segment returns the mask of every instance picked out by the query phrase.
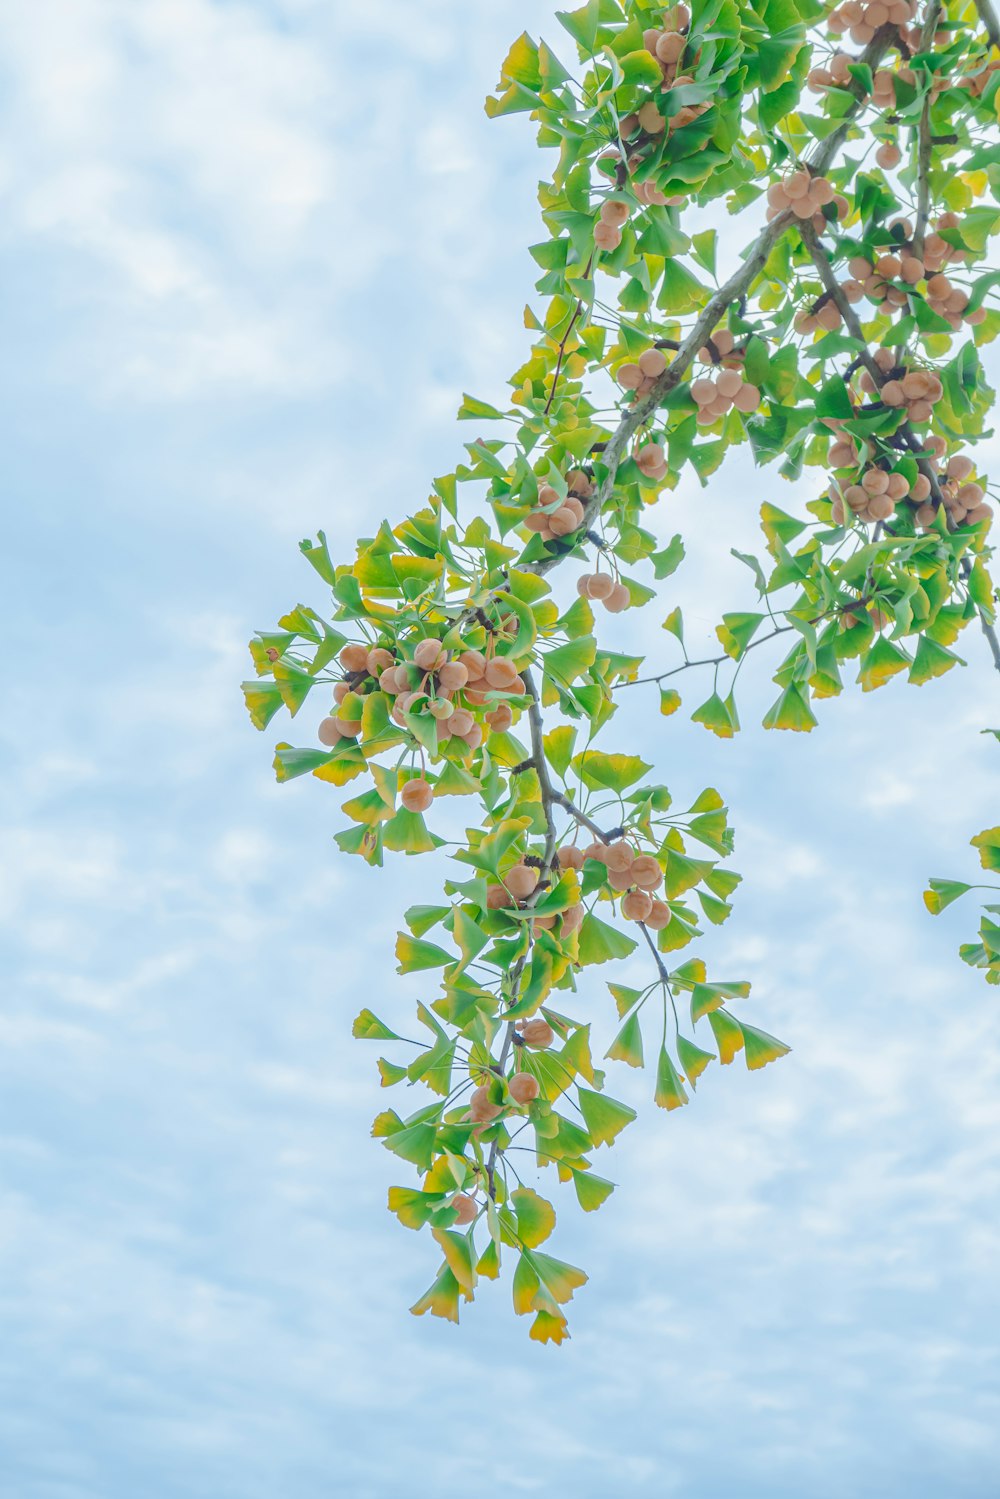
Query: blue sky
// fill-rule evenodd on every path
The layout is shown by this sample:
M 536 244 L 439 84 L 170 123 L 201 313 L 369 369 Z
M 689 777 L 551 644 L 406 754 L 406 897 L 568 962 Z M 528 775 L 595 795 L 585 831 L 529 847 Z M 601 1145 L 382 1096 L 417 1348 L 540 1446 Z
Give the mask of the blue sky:
M 336 853 L 336 793 L 313 782 L 273 785 L 268 735 L 250 730 L 238 692 L 248 636 L 297 601 L 322 602 L 296 542 L 322 525 L 341 556 L 359 531 L 404 513 L 459 453 L 453 414 L 463 388 L 495 400 L 525 347 L 538 160 L 525 120 L 487 124 L 480 108 L 508 42 L 523 27 L 557 34 L 548 4 L 396 3 L 37 0 L 0 18 L 0 246 L 9 662 L 0 735 L 0 932 L 5 978 L 0 1020 L 0 1472 L 11 1499 L 304 1499 L 457 1496 L 486 1482 L 529 1493 L 901 1499 L 992 1496 L 1000 1457 L 1000 1013 L 996 996 L 954 954 L 975 924 L 972 906 L 931 922 L 919 900 L 928 873 L 975 877 L 968 837 L 995 819 L 996 688 L 977 637 L 964 637 L 969 669 L 917 691 L 902 684 L 826 704 L 813 736 L 764 735 L 765 672 L 744 672 L 743 737 L 726 745 L 634 693 L 607 739 L 656 759 L 679 800 L 717 783 L 732 803 L 743 884 L 732 920 L 701 946 L 716 971 L 754 980 L 745 1016 L 793 1044 L 793 1056 L 761 1073 L 707 1076 L 692 1107 L 668 1117 L 652 1108 L 649 1078 L 614 1077 L 644 1115 L 600 1165 L 620 1188 L 598 1216 L 557 1195 L 561 1253 L 590 1272 L 563 1349 L 530 1345 L 503 1288 L 488 1288 L 457 1329 L 406 1312 L 435 1271 L 436 1253 L 384 1212 L 397 1163 L 367 1137 L 380 1096 L 372 1055 L 348 1035 L 362 1002 L 402 1018 L 420 990 L 396 977 L 392 943 L 400 913 L 434 869 L 400 860 L 379 877 Z M 759 502 L 797 503 L 788 486 L 733 459 L 706 492 L 688 480 L 660 506 L 656 527 L 687 534 L 690 559 L 665 592 L 705 643 L 722 609 L 748 606 L 747 574 L 719 546 L 753 546 Z M 607 627 L 665 660 L 658 612 Z M 613 1018 L 597 977 L 583 996 L 599 1027 Z

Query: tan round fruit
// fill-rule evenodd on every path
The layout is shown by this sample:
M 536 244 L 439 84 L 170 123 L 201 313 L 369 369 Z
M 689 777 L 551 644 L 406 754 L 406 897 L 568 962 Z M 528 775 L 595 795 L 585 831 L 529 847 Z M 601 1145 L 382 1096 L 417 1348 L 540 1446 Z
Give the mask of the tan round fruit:
M 326 717 L 320 723 L 317 730 L 317 735 L 320 742 L 327 747 L 334 747 L 343 737 L 340 730 L 338 720 L 334 717 Z
M 655 379 L 665 372 L 667 360 L 665 356 L 661 350 L 653 348 L 646 350 L 639 356 L 638 367 L 645 376 L 650 379 Z
M 646 891 L 657 889 L 663 880 L 663 872 L 657 859 L 651 855 L 645 854 L 637 856 L 631 865 L 631 873 L 635 884 Z
M 624 872 L 631 869 L 635 861 L 636 856 L 633 848 L 626 840 L 620 839 L 606 847 L 605 863 L 608 869 L 615 872 Z
M 734 401 L 735 408 L 745 414 L 749 414 L 758 409 L 761 399 L 761 392 L 757 386 L 749 382 L 744 382 L 736 394 Z
M 624 896 L 621 907 L 623 918 L 643 922 L 652 910 L 652 898 L 646 891 L 637 889 L 631 891 Z
M 466 668 L 469 682 L 483 677 L 487 665 L 486 658 L 482 653 L 476 650 L 466 650 L 461 653 L 457 659 Z
M 395 664 L 395 659 L 391 651 L 382 647 L 376 647 L 368 652 L 366 663 L 368 673 L 374 677 L 379 677 L 382 672 Z
M 602 204 L 600 210 L 600 218 L 605 223 L 619 228 L 628 220 L 630 213 L 628 204 L 624 201 L 608 199 Z
M 589 598 L 599 600 L 606 600 L 615 587 L 615 580 L 608 574 L 594 574 L 590 579 L 588 593 Z
M 520 1025 L 520 1032 L 523 1042 L 532 1049 L 541 1050 L 551 1045 L 554 1039 L 554 1031 L 547 1021 L 541 1017 L 535 1017 L 524 1021 Z
M 456 1212 L 455 1222 L 457 1226 L 465 1226 L 471 1224 L 478 1216 L 478 1208 L 473 1198 L 465 1194 L 459 1194 L 453 1198 L 451 1206 Z
M 562 915 L 562 936 L 568 936 L 582 925 L 586 911 L 581 901 L 565 909 Z
M 538 1096 L 540 1089 L 538 1079 L 530 1073 L 524 1072 L 518 1072 L 509 1081 L 508 1086 L 510 1095 L 517 1104 L 524 1106 L 535 1100 Z
M 615 250 L 622 244 L 622 234 L 619 228 L 600 220 L 595 226 L 593 236 L 595 244 L 599 249 L 610 252 Z
M 653 899 L 649 913 L 645 918 L 644 924 L 651 930 L 658 931 L 663 929 L 669 924 L 671 915 L 669 907 L 663 900 Z
M 339 655 L 339 661 L 346 671 L 353 672 L 362 672 L 367 670 L 368 649 L 365 645 L 355 643 L 344 646 Z
M 413 653 L 413 659 L 416 666 L 423 670 L 432 670 L 437 666 L 442 663 L 445 655 L 441 641 L 432 637 L 420 641 L 416 646 Z
M 513 714 L 509 704 L 502 703 L 485 715 L 485 721 L 493 732 L 501 733 L 510 728 L 513 721 Z
M 585 856 L 584 851 L 575 845 L 563 845 L 557 852 L 557 857 L 560 868 L 579 870 L 583 867 Z
M 554 536 L 559 537 L 568 535 L 579 528 L 579 518 L 569 506 L 563 506 L 554 512 L 549 519 L 551 530 Z
M 501 1107 L 490 1100 L 488 1085 L 481 1085 L 474 1090 L 470 1097 L 470 1104 L 469 1108 L 470 1116 L 475 1122 L 487 1122 L 494 1119 L 502 1112 Z
M 715 383 L 717 392 L 733 400 L 744 383 L 741 371 L 730 369 L 723 369 L 717 377 Z
M 450 734 L 458 736 L 463 736 L 473 728 L 475 721 L 473 714 L 468 709 L 460 708 L 452 711 L 449 715 L 447 721 L 447 727 Z
M 509 659 L 502 657 L 495 657 L 487 663 L 484 675 L 490 688 L 501 691 L 509 690 L 518 674 L 516 667 Z
M 461 690 L 467 683 L 469 679 L 468 668 L 460 661 L 450 661 L 440 667 L 437 673 L 438 684 L 441 688 L 451 691 Z
M 622 582 L 616 582 L 604 601 L 606 609 L 610 612 L 615 613 L 623 612 L 630 605 L 631 597 L 628 589 Z
M 514 898 L 503 885 L 492 884 L 487 887 L 487 901 L 486 906 L 487 910 L 497 910 L 511 907 L 514 903 Z
M 503 878 L 505 884 L 510 893 L 519 900 L 526 899 L 537 887 L 540 876 L 539 870 L 528 865 L 522 864 L 517 864 L 510 869 Z
M 401 790 L 401 801 L 407 810 L 414 813 L 422 813 L 429 808 L 433 800 L 433 788 L 426 779 L 419 777 L 407 781 Z

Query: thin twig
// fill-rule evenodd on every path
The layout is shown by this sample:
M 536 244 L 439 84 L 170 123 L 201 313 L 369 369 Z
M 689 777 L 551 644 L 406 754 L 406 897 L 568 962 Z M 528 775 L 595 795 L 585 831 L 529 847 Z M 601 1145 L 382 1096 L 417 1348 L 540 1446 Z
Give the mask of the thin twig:
M 979 15 L 981 23 L 986 31 L 992 45 L 1000 51 L 1000 22 L 990 0 L 975 0 L 976 9 Z
M 913 243 L 913 250 L 918 259 L 922 259 L 924 242 L 930 213 L 930 173 L 932 156 L 931 109 L 933 75 L 928 75 L 927 90 L 922 107 L 918 130 L 917 198 L 918 205 Z M 920 39 L 919 50 L 922 55 L 930 50 L 943 8 L 942 0 L 933 0 L 929 6 Z
M 543 810 L 546 822 L 546 840 L 542 875 L 550 872 L 555 858 L 556 828 L 552 809 L 558 794 L 551 785 L 543 743 L 543 726 L 539 695 L 530 668 L 524 668 L 521 673 L 526 689 L 533 763 L 539 780 Z M 516 1026 L 514 1021 L 508 1020 L 496 1069 L 502 1076 L 514 1041 Z M 488 1193 L 495 1200 L 496 1192 L 495 1169 L 499 1143 L 495 1138 L 491 1145 L 486 1168 Z M 509 991 L 512 1005 L 516 1003 L 526 959 L 523 955 L 511 969 Z M 534 904 L 541 892 L 541 881 L 525 904 L 528 909 Z
M 614 691 L 637 685 L 657 684 L 688 669 L 710 666 L 716 667 L 734 658 L 726 651 L 718 656 L 710 658 L 686 659 L 681 665 L 652 676 L 637 678 L 616 683 Z M 767 634 L 751 640 L 743 650 L 744 656 L 752 649 L 794 629 L 791 624 L 777 627 Z
M 581 528 L 589 528 L 611 496 L 620 464 L 631 438 L 683 378 L 689 366 L 730 305 L 745 295 L 766 264 L 772 248 L 796 220 L 789 210 L 775 217 L 762 231 L 743 264 L 707 303 L 674 358 L 646 396 L 632 405 L 622 418 L 601 455 L 607 473 L 587 503 Z M 863 85 L 853 79 L 848 91 L 853 94 L 855 103 L 838 126 L 822 143 L 806 165 L 815 176 L 822 176 L 834 160 L 848 134 L 855 115 L 868 103 Z M 894 26 L 883 26 L 876 34 L 859 59 L 860 63 L 875 67 L 894 41 L 898 42 L 898 32 Z M 541 575 L 551 570 L 562 559 L 558 553 L 524 565 L 524 569 Z
M 568 341 L 585 305 L 584 297 L 580 297 L 567 328 L 559 344 L 557 360 L 552 379 L 551 389 L 543 411 L 543 417 L 548 415 L 555 397 Z M 584 270 L 584 277 L 589 278 L 593 267 L 594 257 L 592 252 Z
M 575 820 L 594 834 L 596 838 L 605 843 L 611 843 L 615 837 L 621 835 L 622 829 L 612 829 L 606 832 L 569 798 L 559 791 L 552 791 L 552 801 L 559 805 L 571 815 Z
M 811 225 L 803 224 L 801 228 L 803 242 L 812 257 L 822 281 L 830 291 L 832 300 L 838 308 L 851 335 L 860 346 L 860 358 L 879 389 L 890 377 L 883 372 L 872 355 L 860 320 L 837 280 L 827 255 L 820 245 Z M 903 421 L 897 431 L 915 458 L 919 470 L 929 481 L 932 503 L 937 507 L 945 505 L 937 474 L 925 452 L 924 445 L 908 421 Z M 1000 672 L 1000 644 L 994 624 L 994 611 L 978 606 L 981 627 L 988 643 L 996 669 Z M 974 566 L 966 554 L 960 559 L 959 568 L 964 580 L 968 583 Z M 949 529 L 954 529 L 949 516 Z

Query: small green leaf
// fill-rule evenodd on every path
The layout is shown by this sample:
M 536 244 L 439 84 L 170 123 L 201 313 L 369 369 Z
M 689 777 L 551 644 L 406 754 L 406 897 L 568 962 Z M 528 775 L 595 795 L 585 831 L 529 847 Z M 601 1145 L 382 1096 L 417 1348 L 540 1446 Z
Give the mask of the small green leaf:
M 749 1070 L 757 1070 L 790 1052 L 791 1048 L 767 1033 L 745 1024 L 740 1025 L 744 1036 L 746 1063 Z
M 701 1049 L 682 1034 L 677 1037 L 677 1047 L 678 1059 L 685 1075 L 692 1088 L 696 1087 L 697 1080 L 715 1057 L 714 1053 Z
M 787 730 L 798 732 L 808 732 L 817 726 L 818 721 L 812 711 L 807 694 L 797 683 L 792 683 L 785 690 L 774 705 L 769 710 L 762 721 L 764 729 Z
M 355 1038 L 364 1039 L 389 1040 L 400 1040 L 399 1036 L 378 1019 L 369 1009 L 363 1009 L 353 1023 L 352 1034 Z
M 971 845 L 978 850 L 982 867 L 986 870 L 994 872 L 1000 871 L 1000 826 L 983 831 L 972 838 Z
M 604 1056 L 608 1059 L 621 1060 L 631 1067 L 643 1067 L 643 1048 L 641 1026 L 638 1011 L 634 1011 L 628 1018 Z
M 453 961 L 452 956 L 443 949 L 434 944 L 421 940 L 415 939 L 404 933 L 400 933 L 397 937 L 395 952 L 398 962 L 397 972 L 402 974 L 445 966 Z
M 656 1085 L 654 1100 L 657 1105 L 669 1111 L 687 1105 L 689 1099 L 679 1074 L 672 1059 L 665 1047 L 661 1047 L 658 1061 Z
M 637 1117 L 635 1110 L 626 1105 L 603 1094 L 578 1087 L 578 1100 L 587 1130 L 595 1146 L 603 1144 L 611 1145 L 621 1131 Z
M 927 910 L 933 915 L 938 915 L 949 905 L 973 888 L 971 885 L 961 882 L 930 878 L 928 889 L 923 892 L 923 899 Z
M 555 1227 L 556 1215 L 551 1203 L 529 1188 L 521 1187 L 512 1192 L 509 1201 L 516 1214 L 517 1224 L 517 1234 L 523 1246 L 530 1248 L 536 1247 L 547 1239 Z
M 722 1008 L 710 1012 L 708 1016 L 710 1026 L 719 1049 L 719 1058 L 722 1065 L 729 1065 L 744 1045 L 743 1030 L 739 1023 Z
M 729 705 L 714 691 L 709 698 L 691 714 L 692 721 L 700 723 L 720 738 L 732 738 L 738 727 L 738 723 L 734 724 L 733 718 Z

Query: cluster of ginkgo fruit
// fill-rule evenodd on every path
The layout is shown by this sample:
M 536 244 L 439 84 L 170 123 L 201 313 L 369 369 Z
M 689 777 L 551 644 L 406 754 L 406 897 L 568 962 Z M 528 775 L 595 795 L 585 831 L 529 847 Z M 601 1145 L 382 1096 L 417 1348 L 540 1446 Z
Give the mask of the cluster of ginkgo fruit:
M 635 398 L 640 398 L 649 393 L 658 379 L 666 371 L 667 361 L 663 351 L 654 347 L 643 351 L 636 362 L 627 362 L 620 366 L 616 373 L 616 378 L 624 390 L 634 393 Z
M 594 229 L 594 243 L 599 250 L 612 251 L 618 248 L 622 241 L 623 229 L 631 214 L 630 204 L 624 196 L 608 197 L 602 202 Z M 632 184 L 632 192 L 642 206 L 677 206 L 685 201 L 681 196 L 668 197 L 649 179 Z M 619 150 L 613 147 L 599 158 L 599 163 L 614 169 L 620 160 Z M 629 156 L 628 167 L 630 175 L 637 170 L 643 159 L 640 154 Z
M 700 376 L 691 383 L 691 395 L 698 409 L 696 419 L 700 426 L 711 426 L 734 408 L 745 415 L 754 412 L 760 406 L 761 392 L 757 386 L 746 380 L 740 369 L 724 368 L 715 376 Z
M 873 260 L 863 256 L 855 256 L 848 263 L 849 278 L 844 281 L 841 288 L 846 298 L 854 304 L 865 297 L 875 305 L 886 303 L 891 307 L 906 307 L 910 295 L 921 283 L 925 283 L 925 298 L 929 307 L 957 330 L 964 322 L 976 326 L 986 319 L 985 307 L 968 312 L 969 294 L 949 281 L 941 268 L 952 262 L 964 262 L 969 253 L 948 243 L 938 231 L 961 229 L 961 219 L 956 213 L 945 212 L 936 219 L 934 230 L 926 235 L 919 253 L 913 243 L 913 224 L 907 219 L 897 219 L 890 227 L 903 237 Z
M 869 369 L 862 369 L 858 376 L 860 389 L 868 395 L 877 395 L 884 405 L 895 408 L 904 408 L 909 421 L 920 424 L 930 420 L 936 403 L 943 398 L 943 383 L 934 371 L 897 365 L 895 353 L 885 346 L 874 351 L 873 362 L 885 377 L 880 386 Z
M 869 464 L 852 437 L 843 431 L 839 423 L 830 422 L 834 429 L 828 457 L 831 467 L 842 472 L 833 481 L 829 490 L 833 523 L 843 525 L 849 510 L 866 522 L 884 522 L 890 519 L 901 501 L 906 500 L 915 509 L 914 522 L 924 530 L 933 525 L 937 514 L 930 479 L 921 471 L 911 482 L 904 474 L 892 470 L 885 460 Z M 983 487 L 972 479 L 974 464 L 968 456 L 957 454 L 949 457 L 936 483 L 951 524 L 977 524 L 992 519 L 992 506 L 985 500 Z M 945 439 L 931 436 L 926 442 L 925 459 L 938 473 L 947 451 Z M 852 477 L 843 476 L 844 470 L 852 470 Z
M 655 855 L 639 853 L 627 839 L 621 838 L 611 842 L 595 841 L 583 849 L 565 845 L 559 852 L 560 864 L 580 869 L 588 858 L 603 864 L 608 873 L 608 882 L 611 888 L 622 895 L 621 912 L 626 919 L 641 922 L 652 930 L 661 930 L 669 924 L 671 913 L 668 904 L 654 895 L 663 883 L 663 871 Z
M 541 1089 L 538 1078 L 532 1073 L 521 1068 L 518 1061 L 512 1073 L 506 1077 L 496 1074 L 487 1082 L 479 1084 L 470 1095 L 467 1119 L 479 1127 L 489 1125 L 512 1106 L 522 1110 L 538 1098 Z M 548 1049 L 555 1039 L 554 1029 L 542 1015 L 519 1021 L 514 1035 L 515 1055 L 518 1059 L 522 1048 L 539 1051 Z M 479 1210 L 474 1198 L 466 1196 L 466 1204 L 460 1208 L 460 1222 L 471 1222 Z M 456 1197 L 452 1206 L 458 1206 L 459 1201 Z
M 610 613 L 621 613 L 630 606 L 631 598 L 628 587 L 610 574 L 595 572 L 591 574 L 582 574 L 577 581 L 577 592 L 584 598 L 601 603 Z
M 917 8 L 917 0 L 844 0 L 831 13 L 827 19 L 828 28 L 838 35 L 848 33 L 853 41 L 860 45 L 866 45 L 872 40 L 879 29 L 888 24 L 900 28 L 905 41 L 909 42 L 910 38 L 907 28 L 914 18 Z M 915 43 L 920 38 L 918 34 L 913 39 Z
M 893 472 L 877 463 L 865 468 L 858 481 L 846 485 L 836 480 L 832 489 L 832 517 L 835 524 L 844 525 L 846 517 L 845 505 L 865 522 L 885 522 L 894 515 L 897 505 L 911 494 L 910 481 L 901 472 Z
M 317 734 L 321 743 L 332 749 L 343 741 L 356 741 L 362 734 L 364 697 L 380 691 L 392 699 L 391 717 L 398 726 L 406 728 L 408 712 L 429 717 L 435 724 L 439 743 L 455 736 L 471 750 L 479 749 L 487 730 L 504 733 L 513 723 L 513 707 L 503 699 L 523 697 L 527 687 L 513 662 L 505 656 L 472 649 L 452 652 L 437 637 L 424 637 L 414 642 L 407 656 L 385 646 L 370 647 L 360 643 L 346 644 L 338 658 L 346 676 L 334 686 L 334 712 L 319 723 Z M 423 811 L 431 804 L 433 789 L 423 776 L 406 781 L 400 797 L 408 811 Z
M 974 72 L 963 75 L 956 81 L 956 86 L 967 89 L 975 97 L 980 97 L 984 92 L 990 83 L 993 73 L 1000 70 L 1000 58 L 990 58 L 985 64 Z
M 524 520 L 525 527 L 547 541 L 567 536 L 579 530 L 585 519 L 585 507 L 593 492 L 593 482 L 583 470 L 573 470 L 566 476 L 567 494 L 563 498 L 551 484 L 539 485 L 536 505 Z
M 957 454 L 949 459 L 939 485 L 943 503 L 953 524 L 979 524 L 992 518 L 992 506 L 985 500 L 983 486 L 971 479 L 976 467 L 968 456 Z M 924 524 L 918 512 L 917 521 Z
M 487 884 L 487 909 L 497 911 L 512 909 L 528 910 L 542 879 L 541 863 L 522 859 L 500 876 L 499 882 Z M 533 931 L 558 929 L 559 937 L 565 937 L 580 928 L 586 911 L 578 901 L 560 913 L 544 913 L 532 918 Z M 571 867 L 560 860 L 560 868 Z
M 651 142 L 690 123 L 710 108 L 710 101 L 682 105 L 672 112 L 662 113 L 656 98 L 651 98 L 619 121 L 619 135 L 626 154 L 625 167 L 629 177 L 633 177 L 643 165 Z M 687 5 L 679 4 L 663 12 L 663 26 L 648 28 L 643 35 L 645 49 L 659 62 L 661 72 L 660 105 L 665 92 L 695 83 L 693 75 L 679 71 L 686 47 L 690 15 Z M 623 198 L 609 198 L 602 204 L 594 230 L 595 245 L 602 250 L 613 251 L 621 245 L 623 227 L 630 215 L 629 203 Z M 643 206 L 678 206 L 686 200 L 681 196 L 667 197 L 650 179 L 633 184 L 634 195 Z M 618 171 L 622 153 L 613 146 L 600 157 L 600 163 Z
M 805 166 L 788 173 L 778 182 L 772 184 L 767 191 L 768 207 L 766 217 L 771 220 L 790 210 L 798 219 L 811 221 L 818 233 L 827 228 L 827 219 L 822 210 L 829 204 L 833 204 L 838 221 L 848 216 L 850 208 L 848 200 L 836 191 L 827 178 L 813 175 Z
M 914 69 L 903 63 L 897 69 L 881 68 L 875 71 L 872 81 L 871 102 L 876 109 L 886 111 L 895 110 L 897 104 L 896 81 L 914 89 L 920 88 L 920 81 Z M 845 52 L 836 52 L 827 64 L 814 67 L 808 75 L 807 86 L 812 92 L 821 93 L 829 89 L 846 89 L 855 81 L 850 68 L 859 60 Z M 933 98 L 950 84 L 946 75 L 939 71 L 932 75 L 930 89 Z M 898 163 L 898 157 L 896 162 L 887 161 L 878 164 L 890 167 Z

